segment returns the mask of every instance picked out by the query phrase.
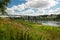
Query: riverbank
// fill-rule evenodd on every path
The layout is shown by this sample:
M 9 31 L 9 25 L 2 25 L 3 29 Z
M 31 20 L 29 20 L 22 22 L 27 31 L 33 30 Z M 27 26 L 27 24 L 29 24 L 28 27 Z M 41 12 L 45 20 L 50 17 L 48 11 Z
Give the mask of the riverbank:
M 31 22 L 20 20 L 11 20 L 4 18 L 2 19 L 0 19 L 0 40 L 60 40 L 60 28 L 58 27 L 49 26 L 45 25 L 37 24 L 35 22 Z

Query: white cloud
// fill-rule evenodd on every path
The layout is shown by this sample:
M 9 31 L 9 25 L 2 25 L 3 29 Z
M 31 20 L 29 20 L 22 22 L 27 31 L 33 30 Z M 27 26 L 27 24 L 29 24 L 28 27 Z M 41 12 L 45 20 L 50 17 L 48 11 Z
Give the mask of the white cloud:
M 20 12 L 20 16 L 21 15 L 33 16 L 43 15 L 43 10 L 40 10 L 36 12 L 34 10 L 30 9 L 22 12 Z
M 14 9 L 10 8 L 7 8 L 6 12 L 7 11 L 9 13 L 14 13 Z
M 18 14 L 14 11 L 16 10 L 21 11 L 25 9 L 25 5 L 23 4 L 17 6 L 15 5 L 10 8 L 7 8 L 6 12 L 9 14 L 16 15 Z
M 25 9 L 25 5 L 23 4 L 16 6 L 15 5 L 10 8 L 6 9 L 9 10 L 13 10 L 11 9 L 16 10 L 17 10 L 21 11 Z
M 54 10 L 50 10 L 49 13 L 50 14 L 60 14 L 60 8 L 58 8 Z
M 17 10 L 24 10 L 25 9 L 25 5 L 23 3 L 22 5 L 18 5 L 17 8 Z
M 9 9 L 7 11 L 9 15 L 22 15 L 27 16 L 25 15 L 29 16 L 33 16 L 44 15 L 44 11 L 43 13 L 44 10 L 42 10 L 38 9 L 40 10 L 36 9 L 39 11 L 35 12 L 34 10 L 30 9 L 20 12 L 15 12 L 14 9 L 7 8 Z
M 59 2 L 60 2 L 60 0 L 55 0 Z
M 34 16 L 41 15 L 45 15 L 46 14 L 44 9 L 46 8 L 47 9 L 56 5 L 58 2 L 54 0 L 27 0 L 27 1 L 24 5 L 24 3 L 17 6 L 15 6 L 15 5 L 10 8 L 7 8 L 7 13 L 11 15 L 23 15 Z M 47 13 L 49 14 L 53 14 L 58 13 L 58 12 L 56 12 L 60 10 L 58 9 L 54 10 L 51 10 Z M 23 11 L 22 10 L 26 9 L 24 8 L 30 8 L 30 9 Z M 21 11 L 22 12 L 16 12 L 15 10 Z M 37 11 L 32 10 L 32 9 L 36 9 Z M 60 12 L 59 12 L 59 13 L 60 13 Z
M 27 6 L 30 8 L 49 8 L 57 4 L 57 3 L 59 3 L 54 0 L 27 0 L 26 5 Z

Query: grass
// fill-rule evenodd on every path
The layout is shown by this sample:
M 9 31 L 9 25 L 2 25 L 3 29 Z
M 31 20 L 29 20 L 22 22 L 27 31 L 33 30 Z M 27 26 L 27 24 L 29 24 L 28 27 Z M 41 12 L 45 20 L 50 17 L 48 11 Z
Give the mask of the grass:
M 49 26 L 45 25 L 37 24 L 35 22 L 31 22 L 20 20 L 13 20 L 13 21 L 6 18 L 0 18 L 0 40 L 60 40 L 60 28 L 58 27 Z

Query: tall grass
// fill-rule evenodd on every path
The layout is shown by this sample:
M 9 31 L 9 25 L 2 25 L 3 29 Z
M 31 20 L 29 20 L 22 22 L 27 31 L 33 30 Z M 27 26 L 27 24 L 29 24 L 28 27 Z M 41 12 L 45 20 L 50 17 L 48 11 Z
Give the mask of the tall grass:
M 60 40 L 60 28 L 56 27 L 46 26 L 41 25 L 41 26 L 35 23 L 30 22 L 26 21 L 17 20 L 15 21 L 10 21 L 9 19 L 3 18 L 4 19 L 0 19 L 0 40 Z
M 40 38 L 41 38 L 41 35 L 40 34 L 42 34 L 42 37 L 46 39 L 43 40 L 47 39 L 45 40 L 58 40 L 56 39 L 60 40 L 60 27 L 50 26 L 45 25 L 37 24 L 33 22 L 26 21 L 20 20 L 14 20 L 15 22 L 23 24 L 23 25 L 31 28 L 32 29 L 36 30 L 39 34 Z

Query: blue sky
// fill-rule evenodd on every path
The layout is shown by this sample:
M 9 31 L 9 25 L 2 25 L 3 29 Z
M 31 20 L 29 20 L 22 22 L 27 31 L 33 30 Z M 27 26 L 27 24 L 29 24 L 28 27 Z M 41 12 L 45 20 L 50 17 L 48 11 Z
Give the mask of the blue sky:
M 17 5 L 27 2 L 24 0 L 11 0 L 10 5 L 9 3 L 8 7 L 12 7 L 14 5 L 18 6 Z
M 32 16 L 37 15 L 42 15 L 49 14 L 47 15 L 52 14 L 60 14 L 60 0 L 11 0 L 11 2 L 8 6 L 7 9 L 7 13 L 13 15 L 34 15 Z

